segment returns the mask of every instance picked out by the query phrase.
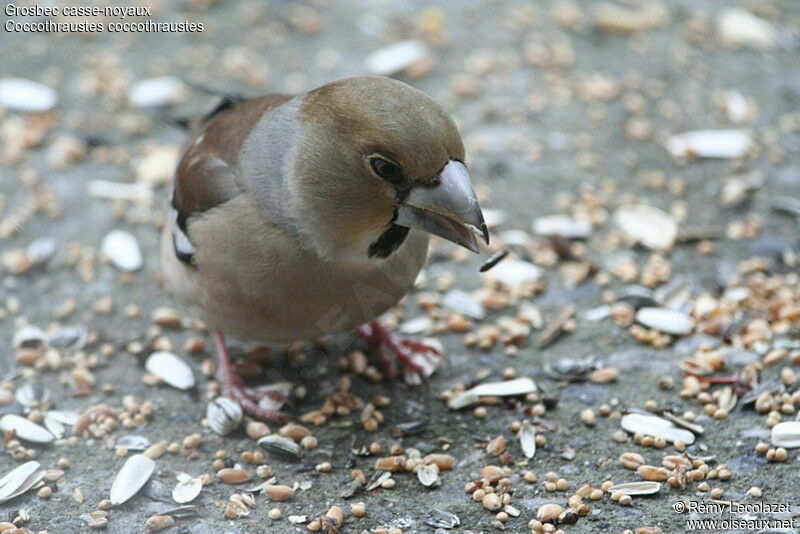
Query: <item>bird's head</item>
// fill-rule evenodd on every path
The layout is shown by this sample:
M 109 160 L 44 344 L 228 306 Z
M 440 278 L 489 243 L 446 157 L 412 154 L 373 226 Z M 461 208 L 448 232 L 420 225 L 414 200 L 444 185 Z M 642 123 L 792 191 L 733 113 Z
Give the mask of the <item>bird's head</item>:
M 410 229 L 417 228 L 451 241 L 474 251 L 478 252 L 477 233 L 488 243 L 488 231 L 464 162 L 464 149 L 458 129 L 446 111 L 429 96 L 399 81 L 381 77 L 362 77 L 342 80 L 323 86 L 304 95 L 299 109 L 302 125 L 294 159 L 295 186 L 305 213 L 321 233 L 330 254 L 352 254 L 385 258 L 402 244 Z

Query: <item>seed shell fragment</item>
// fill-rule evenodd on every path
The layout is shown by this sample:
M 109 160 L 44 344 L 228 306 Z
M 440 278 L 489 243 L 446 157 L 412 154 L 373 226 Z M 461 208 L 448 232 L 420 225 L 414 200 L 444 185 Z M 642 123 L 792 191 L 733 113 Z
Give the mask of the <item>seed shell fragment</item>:
M 110 493 L 110 500 L 113 505 L 118 505 L 127 501 L 139 492 L 144 485 L 148 482 L 155 468 L 155 462 L 148 457 L 142 454 L 136 454 L 127 459 L 125 463 L 118 473 L 112 485 Z

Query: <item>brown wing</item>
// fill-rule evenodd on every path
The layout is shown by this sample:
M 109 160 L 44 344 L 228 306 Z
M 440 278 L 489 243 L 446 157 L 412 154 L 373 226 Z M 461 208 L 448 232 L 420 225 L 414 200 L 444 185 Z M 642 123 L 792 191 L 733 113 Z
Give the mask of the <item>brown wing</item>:
M 191 239 L 187 230 L 187 222 L 190 217 L 206 211 L 229 200 L 240 193 L 235 174 L 237 165 L 238 155 L 247 136 L 265 112 L 291 99 L 292 95 L 272 94 L 256 99 L 246 100 L 215 112 L 189 141 L 178 166 L 175 177 L 172 198 L 174 233 L 183 235 L 175 235 L 173 240 L 178 258 L 187 263 L 191 263 L 192 255 Z

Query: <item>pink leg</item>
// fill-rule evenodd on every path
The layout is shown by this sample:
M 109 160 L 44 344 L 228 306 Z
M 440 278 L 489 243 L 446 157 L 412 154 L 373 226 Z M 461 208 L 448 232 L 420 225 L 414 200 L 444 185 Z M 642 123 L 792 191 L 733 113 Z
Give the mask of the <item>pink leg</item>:
M 409 372 L 418 376 L 424 383 L 427 378 L 422 367 L 415 362 L 413 357 L 414 353 L 422 353 L 440 358 L 446 358 L 446 355 L 437 349 L 421 342 L 401 338 L 386 327 L 377 320 L 373 320 L 369 323 L 362 325 L 356 330 L 356 334 L 367 342 L 378 355 L 386 373 L 390 379 L 395 379 L 397 372 L 397 361 Z
M 281 403 L 286 401 L 285 395 L 267 386 L 254 389 L 246 388 L 242 380 L 233 369 L 223 333 L 215 330 L 213 336 L 217 351 L 219 365 L 218 376 L 222 384 L 222 391 L 224 395 L 238 402 L 246 413 L 257 418 L 282 423 L 291 419 L 288 415 L 275 409 L 271 409 L 261 406 L 259 401 L 264 400 Z

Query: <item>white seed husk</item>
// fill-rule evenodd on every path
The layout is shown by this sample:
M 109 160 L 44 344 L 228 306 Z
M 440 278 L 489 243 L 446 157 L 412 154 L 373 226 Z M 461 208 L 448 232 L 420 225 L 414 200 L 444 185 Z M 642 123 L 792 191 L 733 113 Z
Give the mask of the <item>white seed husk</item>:
M 151 373 L 157 376 L 166 383 L 178 389 L 186 390 L 195 386 L 195 378 L 192 369 L 180 358 L 172 353 L 164 351 L 158 351 L 151 354 L 148 358 L 145 364 L 145 368 Z
M 525 420 L 522 424 L 518 433 L 518 437 L 523 454 L 529 459 L 534 457 L 536 450 L 535 427 L 529 422 Z
M 666 148 L 674 157 L 690 157 L 723 159 L 743 157 L 750 151 L 753 143 L 751 135 L 746 130 L 730 129 L 720 130 L 697 130 L 671 136 L 667 141 Z
M 32 325 L 26 325 L 16 331 L 12 339 L 12 348 L 17 349 L 23 347 L 37 347 L 46 346 L 48 338 L 46 333 L 39 327 Z
M 144 79 L 137 82 L 132 86 L 128 93 L 128 99 L 132 106 L 139 108 L 163 106 L 180 103 L 185 98 L 186 88 L 182 81 L 177 78 L 169 76 L 156 77 Z
M 717 30 L 720 38 L 726 45 L 736 47 L 747 47 L 759 50 L 769 50 L 775 48 L 778 42 L 776 29 L 772 24 L 743 9 L 734 7 L 721 10 L 717 20 Z
M 179 481 L 174 488 L 172 493 L 172 497 L 175 502 L 179 504 L 183 504 L 191 502 L 199 495 L 202 490 L 203 485 L 200 478 L 194 478 L 184 473 L 179 473 L 177 477 Z
M 437 464 L 429 464 L 427 465 L 421 465 L 417 470 L 417 477 L 421 484 L 426 487 L 434 487 L 440 484 L 439 475 L 439 470 Z
M 55 440 L 55 436 L 45 428 L 21 416 L 14 414 L 5 414 L 0 420 L 0 430 L 7 431 L 15 431 L 17 437 L 23 440 L 36 443 L 49 443 Z
M 463 315 L 479 320 L 485 318 L 485 311 L 483 306 L 474 298 L 468 293 L 459 289 L 454 289 L 447 292 L 442 299 L 442 306 L 443 306 Z
M 155 468 L 155 462 L 148 457 L 142 454 L 138 454 L 128 458 L 123 466 L 118 473 L 112 485 L 110 493 L 110 500 L 113 505 L 121 504 L 127 501 L 135 495 L 147 482 L 150 478 Z
M 39 83 L 23 78 L 5 78 L 0 81 L 0 105 L 11 110 L 27 112 L 44 112 L 53 108 L 56 104 L 58 100 L 58 95 L 56 91 L 51 88 Z
M 386 76 L 397 73 L 422 61 L 428 57 L 428 49 L 424 42 L 417 40 L 408 40 L 404 41 L 400 41 L 374 51 L 367 56 L 365 63 L 367 70 L 373 74 Z
M 689 431 L 678 427 L 668 420 L 657 416 L 635 413 L 624 415 L 620 422 L 623 429 L 633 434 L 639 433 L 656 438 L 661 438 L 669 442 L 673 442 L 679 440 L 688 446 L 695 442 L 695 435 Z
M 772 444 L 777 447 L 792 448 L 800 447 L 800 421 L 795 421 L 791 422 L 783 422 L 779 423 L 772 428 L 771 438 Z
M 41 471 L 39 462 L 33 461 L 29 461 L 15 468 L 0 479 L 0 503 L 8 501 L 25 492 L 39 482 L 45 474 Z
M 112 264 L 121 270 L 130 272 L 135 271 L 141 268 L 143 264 L 143 258 L 140 246 L 135 236 L 129 232 L 117 229 L 110 232 L 103 237 L 101 244 L 101 250 L 103 254 L 111 260 Z
M 642 205 L 623 206 L 616 211 L 614 217 L 615 222 L 625 234 L 647 248 L 659 250 L 666 250 L 672 247 L 678 235 L 678 224 L 672 216 L 661 210 L 652 206 Z
M 693 318 L 687 314 L 677 311 L 664 308 L 644 307 L 637 311 L 635 318 L 638 323 L 665 333 L 677 335 L 686 335 L 692 332 L 695 326 L 695 322 Z
M 618 484 L 611 487 L 608 491 L 610 494 L 615 492 L 633 496 L 640 495 L 651 495 L 659 492 L 661 488 L 661 484 L 657 482 L 643 481 L 639 482 L 634 482 Z
M 226 435 L 232 432 L 241 424 L 243 417 L 243 412 L 241 406 L 236 402 L 226 397 L 219 397 L 208 404 L 206 414 L 211 429 L 216 433 L 220 435 Z
M 536 234 L 546 236 L 562 236 L 568 238 L 586 238 L 591 234 L 592 228 L 590 222 L 583 220 L 575 219 L 566 215 L 557 214 L 535 218 L 533 222 L 533 230 Z
M 532 263 L 524 261 L 508 259 L 500 263 L 484 274 L 487 279 L 498 282 L 512 290 L 517 290 L 527 285 L 535 283 L 542 278 L 543 272 L 541 268 Z
M 448 403 L 449 408 L 454 409 L 459 409 L 477 403 L 482 396 L 515 396 L 535 392 L 538 388 L 534 380 L 528 377 L 521 377 L 513 380 L 481 384 L 470 389 L 452 398 Z

